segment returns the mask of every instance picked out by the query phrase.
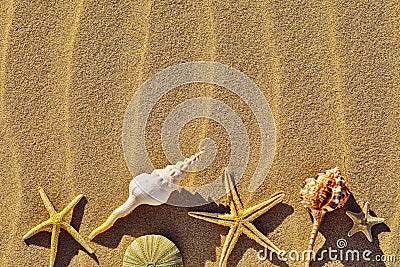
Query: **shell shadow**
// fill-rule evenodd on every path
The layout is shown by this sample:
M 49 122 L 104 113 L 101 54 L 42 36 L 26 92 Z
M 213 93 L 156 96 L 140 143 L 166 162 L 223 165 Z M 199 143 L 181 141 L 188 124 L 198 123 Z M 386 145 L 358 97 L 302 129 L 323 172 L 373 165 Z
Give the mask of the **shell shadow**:
M 181 252 L 185 266 L 190 264 L 190 266 L 203 266 L 206 261 L 215 261 L 215 254 L 216 247 L 220 246 L 221 240 L 219 234 L 211 234 L 213 226 L 193 218 L 188 215 L 188 208 L 184 207 L 178 207 L 164 204 L 159 206 L 140 205 L 129 215 L 116 221 L 112 227 L 94 238 L 93 241 L 109 248 L 117 248 L 123 236 L 128 235 L 135 237 L 152 234 L 156 234 L 165 236 L 178 246 Z M 218 204 L 211 203 L 202 207 L 212 210 L 219 209 Z M 180 192 L 187 195 L 187 197 L 193 197 L 193 194 L 186 192 Z M 230 212 L 229 209 L 224 212 Z
M 57 254 L 55 263 L 54 267 L 68 267 L 73 257 L 78 254 L 79 250 L 82 250 L 89 254 L 92 259 L 96 261 L 97 265 L 99 263 L 97 258 L 94 254 L 90 254 L 78 243 L 73 238 L 69 233 L 62 229 L 59 236 Z M 75 207 L 73 211 L 72 218 L 70 223 L 73 228 L 75 228 L 79 233 L 79 229 L 81 225 L 84 213 L 84 209 L 87 202 L 86 198 L 84 196 Z M 40 246 L 45 247 L 50 249 L 51 245 L 51 233 L 46 231 L 42 231 L 24 241 L 28 245 L 34 244 Z
M 316 260 L 312 262 L 311 266 L 314 267 L 321 266 L 333 260 L 340 260 L 344 266 L 349 267 L 367 266 L 376 267 L 384 267 L 386 266 L 385 262 L 373 260 L 376 255 L 384 255 L 383 251 L 380 248 L 379 240 L 377 239 L 377 235 L 382 232 L 390 232 L 389 227 L 383 223 L 375 226 L 372 228 L 373 242 L 369 242 L 363 233 L 355 233 L 352 237 L 348 237 L 347 233 L 351 228 L 353 224 L 352 220 L 345 214 L 346 210 L 360 212 L 361 208 L 357 203 L 352 195 L 351 195 L 345 206 L 338 210 L 326 214 L 319 231 L 326 239 L 324 245 L 320 248 L 316 254 Z M 365 255 L 372 260 L 363 259 L 363 253 L 367 251 L 371 251 L 370 255 Z M 329 251 L 331 251 L 332 255 L 338 257 L 335 259 L 329 257 Z M 343 243 L 338 247 L 340 239 Z M 370 213 L 375 216 L 373 212 Z

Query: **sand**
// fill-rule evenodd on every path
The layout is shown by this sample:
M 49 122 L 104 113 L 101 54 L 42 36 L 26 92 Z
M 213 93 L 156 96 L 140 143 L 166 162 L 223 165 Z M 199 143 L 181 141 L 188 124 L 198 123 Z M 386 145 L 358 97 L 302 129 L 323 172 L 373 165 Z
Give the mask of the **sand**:
M 239 97 L 223 87 L 198 84 L 185 85 L 164 96 L 151 112 L 146 129 L 146 145 L 151 162 L 159 169 L 168 163 L 162 149 L 160 125 L 173 107 L 189 98 L 203 96 L 222 100 L 240 116 L 249 134 L 250 156 L 246 171 L 238 186 L 245 207 L 261 202 L 278 190 L 287 194 L 283 202 L 255 221 L 256 226 L 283 250 L 302 250 L 306 247 L 311 226 L 310 217 L 299 201 L 299 191 L 304 179 L 334 166 L 340 167 L 353 196 L 346 207 L 328 214 L 317 238 L 316 250 L 335 248 L 337 239 L 346 238 L 349 249 L 370 250 L 376 255 L 396 255 L 400 261 L 399 181 L 400 165 L 399 157 L 400 7 L 398 1 L 321 1 L 310 3 L 291 1 L 161 1 L 107 1 L 103 3 L 88 1 L 37 1 L 33 3 L 8 0 L 0 3 L 0 96 L 1 106 L 0 159 L 1 183 L 0 266 L 48 266 L 50 233 L 42 232 L 24 242 L 22 236 L 31 228 L 48 217 L 36 187 L 42 185 L 57 210 L 61 210 L 79 193 L 86 195 L 67 219 L 85 237 L 107 217 L 113 209 L 124 202 L 128 195 L 128 185 L 132 177 L 125 162 L 122 147 L 122 129 L 125 110 L 141 84 L 159 71 L 179 63 L 197 61 L 215 61 L 239 70 L 252 79 L 268 101 L 276 125 L 276 147 L 274 160 L 264 183 L 252 194 L 247 189 L 260 156 L 260 130 L 250 108 Z M 56 266 L 122 266 L 122 258 L 126 248 L 135 238 L 147 234 L 161 234 L 171 239 L 180 248 L 186 266 L 216 266 L 227 229 L 189 217 L 187 211 L 228 212 L 223 199 L 205 206 L 193 208 L 164 205 L 157 207 L 141 206 L 90 243 L 96 254 L 90 256 L 65 232 L 61 231 Z M 214 139 L 219 149 L 214 163 L 197 175 L 190 175 L 182 182 L 187 185 L 205 184 L 221 173 L 229 161 L 230 147 L 229 137 L 222 127 L 210 119 L 197 119 L 185 126 L 180 133 L 180 146 L 185 155 L 195 152 L 200 141 L 206 137 Z M 263 247 L 245 237 L 241 237 L 229 259 L 228 266 L 303 266 L 302 262 L 290 261 L 285 264 L 276 260 L 259 261 L 256 254 Z M 365 201 L 370 201 L 375 214 L 386 219 L 385 223 L 374 227 L 372 244 L 360 232 L 349 239 L 346 235 L 352 224 L 344 210 L 359 211 Z M 314 266 L 395 266 L 399 263 L 330 261 L 325 259 Z

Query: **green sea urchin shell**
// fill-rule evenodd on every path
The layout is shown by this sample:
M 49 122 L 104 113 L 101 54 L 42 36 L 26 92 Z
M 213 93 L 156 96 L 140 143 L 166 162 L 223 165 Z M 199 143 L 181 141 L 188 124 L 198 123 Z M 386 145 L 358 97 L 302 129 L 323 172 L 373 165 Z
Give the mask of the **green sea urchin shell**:
M 124 255 L 123 262 L 123 267 L 182 267 L 183 265 L 182 258 L 180 252 L 174 243 L 165 237 L 160 235 L 146 235 L 138 238 L 129 245 Z

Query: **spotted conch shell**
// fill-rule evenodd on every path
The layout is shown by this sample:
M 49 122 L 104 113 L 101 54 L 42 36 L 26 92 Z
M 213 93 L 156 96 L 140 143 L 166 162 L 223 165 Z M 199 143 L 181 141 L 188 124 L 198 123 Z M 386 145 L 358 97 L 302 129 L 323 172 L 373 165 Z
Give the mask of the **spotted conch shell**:
M 169 165 L 162 169 L 155 169 L 151 174 L 143 173 L 135 177 L 129 184 L 129 196 L 126 202 L 112 212 L 112 213 L 105 222 L 90 233 L 89 238 L 91 240 L 96 236 L 110 228 L 114 224 L 117 219 L 124 217 L 131 213 L 138 205 L 146 204 L 156 206 L 166 203 L 172 192 L 178 189 L 179 183 L 184 176 L 184 174 L 190 170 L 193 165 L 201 156 L 202 152 L 200 152 L 190 157 L 178 162 L 174 165 Z
M 338 167 L 328 170 L 324 173 L 319 173 L 317 178 L 310 178 L 306 179 L 303 187 L 300 192 L 303 205 L 309 210 L 313 218 L 313 227 L 311 233 L 307 252 L 312 253 L 319 228 L 326 212 L 329 212 L 341 207 L 346 203 L 350 195 L 348 188 L 346 186 L 346 182 L 342 176 Z M 305 267 L 310 266 L 311 260 L 311 254 L 309 254 Z

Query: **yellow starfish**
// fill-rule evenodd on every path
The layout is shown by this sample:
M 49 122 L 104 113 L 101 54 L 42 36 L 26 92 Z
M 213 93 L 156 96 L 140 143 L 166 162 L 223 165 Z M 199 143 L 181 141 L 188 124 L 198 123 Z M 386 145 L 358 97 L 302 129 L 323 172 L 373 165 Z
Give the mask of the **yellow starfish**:
M 49 266 L 53 267 L 57 253 L 58 239 L 60 231 L 60 228 L 64 228 L 75 240 L 91 254 L 93 253 L 93 251 L 86 242 L 76 230 L 67 222 L 63 221 L 63 217 L 76 206 L 83 196 L 82 194 L 79 195 L 72 200 L 61 212 L 57 213 L 46 194 L 43 188 L 39 187 L 39 192 L 45 206 L 50 215 L 50 218 L 36 226 L 26 233 L 23 237 L 24 240 L 29 238 L 39 232 L 43 228 L 52 225 L 51 248 Z
M 219 267 L 225 267 L 227 263 L 227 260 L 235 245 L 239 237 L 242 233 L 254 240 L 262 246 L 267 248 L 274 252 L 279 254 L 281 250 L 275 245 L 251 223 L 252 221 L 259 217 L 272 207 L 281 202 L 284 195 L 282 192 L 276 194 L 270 199 L 252 207 L 245 209 L 239 198 L 236 187 L 233 184 L 231 176 L 228 173 L 226 169 L 224 174 L 225 186 L 229 191 L 230 208 L 231 212 L 230 214 L 225 214 L 201 212 L 189 212 L 190 216 L 210 222 L 220 225 L 230 227 L 230 229 L 224 243 L 219 263 Z
M 360 231 L 364 233 L 368 240 L 371 242 L 373 241 L 372 237 L 371 228 L 376 224 L 382 223 L 384 220 L 384 218 L 380 218 L 371 216 L 369 212 L 370 210 L 370 203 L 366 202 L 363 207 L 362 212 L 358 213 L 356 213 L 348 211 L 346 213 L 353 221 L 353 226 L 351 230 L 349 231 L 348 235 L 349 237 L 356 233 Z

